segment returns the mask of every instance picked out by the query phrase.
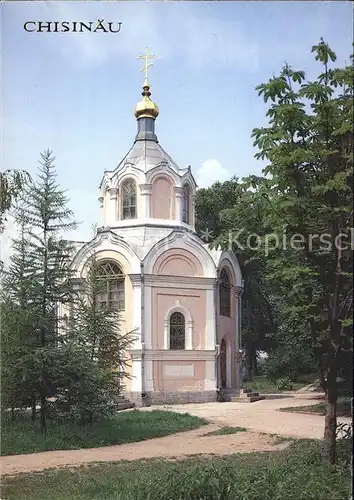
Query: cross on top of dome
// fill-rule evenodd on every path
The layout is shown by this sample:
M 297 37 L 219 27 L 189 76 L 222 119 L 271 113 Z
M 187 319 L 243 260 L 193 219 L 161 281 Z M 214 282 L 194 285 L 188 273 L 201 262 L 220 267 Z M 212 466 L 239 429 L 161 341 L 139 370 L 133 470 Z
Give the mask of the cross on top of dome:
M 144 59 L 144 66 L 139 70 L 145 72 L 145 77 L 144 84 L 148 85 L 148 68 L 149 68 L 154 64 L 153 60 L 157 58 L 157 56 L 152 54 L 149 54 L 149 50 L 147 46 L 145 49 L 145 53 L 146 54 L 137 56 L 138 59 Z M 152 60 L 152 63 L 147 61 Z

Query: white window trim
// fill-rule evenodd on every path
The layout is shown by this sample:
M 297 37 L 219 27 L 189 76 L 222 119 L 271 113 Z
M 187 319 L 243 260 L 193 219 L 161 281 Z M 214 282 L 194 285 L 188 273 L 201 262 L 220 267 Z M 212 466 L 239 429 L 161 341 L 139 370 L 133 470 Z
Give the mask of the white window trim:
M 192 344 L 193 332 L 193 321 L 190 312 L 183 306 L 178 305 L 174 306 L 168 310 L 165 316 L 164 327 L 164 350 L 170 350 L 170 317 L 174 312 L 178 312 L 182 313 L 185 319 L 185 350 L 192 350 L 193 348 Z

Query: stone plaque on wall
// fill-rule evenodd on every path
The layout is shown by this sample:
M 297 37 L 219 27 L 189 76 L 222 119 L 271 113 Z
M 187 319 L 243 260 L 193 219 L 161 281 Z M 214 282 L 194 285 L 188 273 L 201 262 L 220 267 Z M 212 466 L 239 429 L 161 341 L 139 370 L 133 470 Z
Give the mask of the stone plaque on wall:
M 175 364 L 173 365 L 164 365 L 164 375 L 168 377 L 193 377 L 194 375 L 194 366 L 193 364 L 187 365 Z

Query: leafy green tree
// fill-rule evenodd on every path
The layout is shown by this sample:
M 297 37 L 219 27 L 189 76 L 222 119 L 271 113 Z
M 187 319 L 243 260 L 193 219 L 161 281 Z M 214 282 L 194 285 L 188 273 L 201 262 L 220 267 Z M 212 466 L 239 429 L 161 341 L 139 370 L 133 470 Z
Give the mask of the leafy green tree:
M 314 350 L 318 355 L 327 402 L 324 436 L 326 455 L 330 463 L 335 463 L 337 382 L 341 353 L 352 352 L 352 341 L 350 333 L 352 306 L 352 259 L 349 242 L 349 229 L 352 225 L 353 109 L 353 65 L 342 68 L 329 68 L 336 58 L 334 53 L 322 39 L 312 50 L 322 67 L 322 71 L 315 81 L 306 81 L 304 71 L 295 71 L 286 63 L 282 69 L 280 75 L 257 87 L 258 92 L 270 106 L 267 112 L 270 126 L 253 130 L 254 145 L 261 151 L 255 156 L 270 161 L 264 171 L 269 178 L 270 192 L 268 199 L 274 215 L 272 225 L 279 237 L 286 235 L 290 241 L 291 251 L 277 250 L 273 253 L 273 270 L 270 276 L 274 283 L 279 283 L 289 306 L 304 322 Z
M 6 218 L 6 214 L 10 209 L 14 202 L 20 194 L 25 184 L 30 180 L 30 176 L 27 172 L 23 170 L 13 169 L 8 169 L 0 173 L 0 235 L 3 231 L 5 226 Z
M 270 231 L 268 218 L 269 205 L 262 195 L 266 187 L 266 180 L 255 176 L 251 176 L 240 182 L 235 178 L 223 183 L 216 183 L 207 189 L 202 189 L 197 192 L 196 205 L 196 228 L 203 240 L 206 236 L 210 236 L 207 242 L 214 246 L 220 246 L 226 249 L 230 248 L 234 251 L 239 261 L 244 282 L 244 291 L 242 297 L 242 343 L 246 353 L 247 379 L 257 372 L 257 350 L 268 350 L 272 345 L 271 333 L 276 329 L 275 320 L 272 310 L 271 295 L 265 279 L 265 258 L 263 253 L 256 251 L 257 238 L 249 235 L 263 235 Z
M 220 214 L 224 209 L 233 207 L 238 201 L 240 194 L 239 186 L 237 177 L 230 180 L 222 183 L 218 182 L 214 183 L 211 187 L 199 189 L 197 192 L 196 201 L 196 231 L 202 238 L 205 231 L 207 230 L 207 235 L 211 232 L 210 238 L 216 238 L 221 233 L 223 226 L 220 216 Z M 206 241 L 208 244 L 210 241 Z

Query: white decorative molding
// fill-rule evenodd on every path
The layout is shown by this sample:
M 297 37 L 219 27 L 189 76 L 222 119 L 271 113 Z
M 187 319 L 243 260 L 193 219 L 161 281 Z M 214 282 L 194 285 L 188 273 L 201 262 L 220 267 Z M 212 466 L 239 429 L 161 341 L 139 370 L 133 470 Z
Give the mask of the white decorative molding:
M 205 308 L 206 321 L 205 344 L 207 349 L 213 349 L 216 343 L 215 315 L 215 311 L 216 305 L 214 299 L 214 288 L 206 289 L 206 310 Z
M 144 195 L 150 195 L 152 190 L 152 184 L 144 183 L 139 185 L 141 194 Z
M 117 171 L 112 175 L 111 182 L 112 186 L 118 188 L 123 182 L 129 178 L 131 178 L 135 180 L 137 184 L 144 183 L 145 177 L 144 173 L 132 163 L 126 162 L 124 166 Z
M 138 349 L 130 348 L 131 349 L 127 349 L 128 353 L 131 355 L 132 359 L 133 360 L 137 360 L 141 359 L 144 353 L 145 352 L 141 349 L 143 348 Z
M 184 191 L 183 187 L 178 186 L 174 186 L 174 188 L 173 188 L 175 192 L 176 198 L 183 198 L 184 194 Z
M 159 229 L 162 228 L 171 228 L 171 230 L 183 230 L 192 231 L 193 227 L 185 224 L 178 220 L 174 219 L 161 219 L 150 217 L 149 215 L 143 216 L 138 210 L 138 218 L 134 219 L 124 219 L 116 221 L 112 228 L 120 229 L 124 228 L 143 227 L 150 227 Z M 146 200 L 149 201 L 149 196 L 145 196 Z
M 164 371 L 164 375 L 167 377 L 184 377 L 188 378 L 190 377 L 194 377 L 194 365 L 192 364 L 185 365 L 179 364 L 176 364 L 172 365 L 164 365 L 163 369 Z
M 183 204 L 184 188 L 175 186 L 174 188 L 175 194 L 175 220 L 179 222 L 180 224 L 184 224 L 182 220 L 182 210 Z
M 169 319 L 165 319 L 164 322 L 164 349 L 166 350 L 170 349 L 170 345 L 169 330 Z
M 215 348 L 216 356 L 217 357 L 219 357 L 220 353 L 220 344 L 216 344 Z
M 128 275 L 133 285 L 134 286 L 141 285 L 141 275 L 140 273 L 138 274 L 130 274 Z M 144 279 L 145 281 L 145 277 L 144 275 Z
M 146 174 L 146 182 L 153 183 L 155 178 L 162 174 L 169 176 L 173 181 L 174 185 L 178 185 L 181 181 L 177 164 L 172 166 L 172 163 L 161 161 L 160 163 L 149 170 Z
M 147 359 L 144 360 L 145 364 L 145 391 L 148 392 L 153 392 L 154 390 L 153 370 L 153 363 L 151 359 L 145 360 Z
M 158 284 L 159 287 L 176 287 L 177 284 L 182 284 L 187 287 L 194 288 L 199 288 L 207 290 L 209 289 L 211 290 L 214 288 L 215 278 L 207 278 L 191 276 L 160 275 L 150 274 L 145 274 L 144 279 L 145 283 L 151 285 Z
M 144 322 L 145 320 L 144 329 L 144 333 L 145 343 L 146 349 L 152 349 L 152 292 L 151 287 L 144 283 Z
M 192 350 L 193 348 L 193 320 L 189 320 L 187 326 L 186 345 L 186 349 L 188 350 Z
M 140 273 L 140 260 L 130 245 L 121 237 L 108 229 L 104 229 L 97 232 L 96 236 L 89 242 L 82 246 L 73 259 L 71 265 L 71 269 L 77 271 L 81 276 L 83 268 L 92 254 L 92 252 L 113 251 L 117 256 L 117 262 L 122 266 L 125 273 L 131 272 L 134 274 Z M 130 269 L 125 268 L 128 266 L 122 265 L 121 259 L 121 255 L 129 263 Z
M 141 299 L 142 289 L 139 283 L 133 283 L 133 297 L 132 302 L 133 308 L 132 306 L 133 312 L 133 327 L 136 338 L 132 346 L 133 349 L 137 349 L 141 348 Z
M 110 197 L 111 200 L 115 200 L 117 198 L 118 192 L 117 188 L 109 188 L 108 190 Z
M 215 361 L 216 354 L 215 350 L 184 350 L 146 350 L 144 355 L 146 360 L 161 361 L 204 361 Z
M 150 216 L 150 201 L 152 189 L 152 184 L 143 183 L 145 184 L 139 184 L 140 190 L 140 198 L 138 214 L 140 214 L 140 217 L 147 218 L 151 217 Z
M 142 383 L 141 372 L 142 360 L 138 358 L 133 358 L 132 361 L 132 372 L 131 391 L 134 392 L 141 392 L 142 390 Z
M 111 178 L 110 176 L 111 172 L 107 171 L 104 174 L 100 184 L 100 189 L 102 194 L 104 194 L 109 188 L 111 184 Z

